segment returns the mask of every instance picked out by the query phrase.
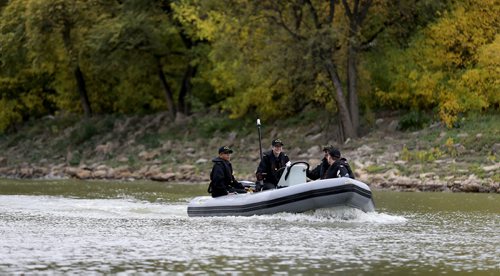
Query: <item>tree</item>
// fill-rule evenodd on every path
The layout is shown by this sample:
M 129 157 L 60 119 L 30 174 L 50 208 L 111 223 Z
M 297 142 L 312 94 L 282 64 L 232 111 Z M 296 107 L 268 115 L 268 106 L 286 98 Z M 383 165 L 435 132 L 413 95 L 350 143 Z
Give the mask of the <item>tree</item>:
M 422 110 L 437 110 L 440 118 L 449 127 L 453 126 L 461 114 L 471 111 L 477 111 L 486 110 L 499 105 L 498 95 L 500 91 L 498 84 L 494 79 L 498 79 L 498 70 L 494 70 L 498 60 L 493 53 L 498 47 L 498 38 L 500 27 L 500 19 L 497 15 L 500 11 L 500 6 L 496 0 L 481 1 L 477 0 L 472 0 L 454 3 L 450 12 L 446 12 L 435 22 L 424 28 L 413 37 L 407 49 L 389 52 L 387 56 L 389 72 L 379 83 L 388 83 L 388 85 L 379 85 L 377 94 L 381 102 L 386 106 Z
M 390 19 L 384 19 L 383 14 L 387 13 L 384 1 L 359 0 L 351 1 L 321 1 L 301 0 L 279 1 L 185 1 L 176 4 L 181 23 L 195 29 L 194 35 L 209 40 L 212 46 L 210 57 L 214 67 L 213 74 L 209 77 L 217 92 L 228 96 L 226 109 L 230 110 L 234 116 L 241 116 L 250 111 L 254 110 L 262 116 L 273 117 L 285 116 L 298 112 L 310 103 L 320 104 L 339 114 L 343 139 L 358 136 L 360 106 L 357 86 L 360 78 L 358 71 L 360 52 L 371 48 L 375 39 L 384 29 Z M 370 8 L 374 8 L 382 12 L 370 15 Z
M 44 106 L 48 108 L 45 112 L 53 112 L 57 110 L 84 112 L 89 116 L 94 112 L 147 113 L 168 109 L 172 117 L 190 113 L 192 103 L 199 104 L 195 98 L 200 91 L 207 100 L 210 89 L 202 79 L 195 79 L 207 47 L 200 41 L 188 37 L 180 24 L 175 21 L 170 5 L 171 1 L 156 0 L 152 1 L 99 1 L 95 0 L 47 1 L 36 0 L 24 1 L 14 0 L 1 7 L 0 36 L 2 51 L 0 55 L 0 94 L 3 108 L 1 113 L 2 129 L 26 119 L 30 115 L 42 114 L 33 108 Z M 33 104 L 35 99 L 44 104 Z M 195 87 L 194 82 L 201 85 Z
M 358 72 L 357 67 L 358 63 L 357 59 L 361 46 L 359 36 L 359 32 L 367 16 L 369 10 L 372 4 L 372 0 L 362 1 L 356 0 L 351 4 L 345 0 L 341 0 L 344 7 L 345 13 L 349 23 L 348 38 L 347 46 L 348 50 L 347 57 L 347 77 L 349 100 L 350 117 L 352 121 L 353 129 L 359 129 L 359 103 L 357 89 L 357 77 Z M 331 5 L 335 5 L 333 1 Z
M 26 120 L 39 117 L 54 112 L 55 106 L 49 97 L 55 94 L 53 89 L 51 89 L 50 84 L 53 80 L 51 75 L 44 72 L 34 70 L 30 67 L 31 61 L 29 57 L 29 52 L 25 45 L 27 40 L 25 33 L 26 19 L 26 7 L 19 1 L 11 1 L 10 4 L 1 10 L 0 25 L 0 45 L 1 50 L 0 59 L 0 133 L 14 127 L 19 123 Z
M 155 110 L 159 107 L 157 91 L 159 86 L 164 98 L 163 108 L 168 110 L 170 117 L 174 119 L 180 115 L 190 115 L 190 103 L 188 98 L 192 96 L 193 85 L 192 81 L 196 74 L 198 65 L 197 48 L 197 42 L 184 35 L 182 29 L 174 20 L 169 1 L 137 1 L 133 0 L 122 3 L 116 16 L 109 18 L 96 27 L 92 44 L 101 46 L 95 49 L 94 59 L 104 60 L 111 65 L 106 69 L 114 74 L 119 80 L 118 88 L 122 94 L 120 102 L 127 101 L 134 99 L 138 104 L 139 109 L 143 105 Z M 122 106 L 121 111 L 131 106 Z
M 35 61 L 35 65 L 42 67 L 48 66 L 53 68 L 54 72 L 60 75 L 59 79 L 68 77 L 73 78 L 79 96 L 82 109 L 87 117 L 92 116 L 92 110 L 89 100 L 85 78 L 81 68 L 81 62 L 80 58 L 82 54 L 79 47 L 84 39 L 85 35 L 85 27 L 89 25 L 85 21 L 86 17 L 83 11 L 94 3 L 91 2 L 76 0 L 67 1 L 61 0 L 50 1 L 30 0 L 27 4 L 27 28 L 28 44 L 32 55 L 36 56 Z M 72 75 L 66 75 L 66 70 Z

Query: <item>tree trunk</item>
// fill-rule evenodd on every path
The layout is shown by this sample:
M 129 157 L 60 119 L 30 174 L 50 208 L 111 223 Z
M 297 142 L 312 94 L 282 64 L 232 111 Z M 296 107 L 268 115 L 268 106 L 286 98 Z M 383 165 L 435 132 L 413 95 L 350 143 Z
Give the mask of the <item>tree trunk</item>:
M 178 111 L 186 116 L 190 114 L 191 110 L 190 111 L 190 106 L 188 102 L 186 99 L 190 94 L 191 96 L 192 88 L 191 80 L 195 75 L 197 70 L 197 66 L 188 65 L 185 72 L 183 79 L 181 88 L 179 93 L 178 106 Z
M 69 67 L 74 68 L 73 71 L 76 81 L 77 85 L 77 89 L 80 97 L 80 101 L 86 118 L 92 117 L 92 111 L 89 100 L 86 88 L 86 83 L 78 61 L 77 55 L 74 54 L 73 46 L 71 42 L 71 32 L 73 25 L 68 19 L 65 19 L 63 24 L 62 35 L 64 45 L 68 55 L 70 59 Z
M 358 0 L 351 2 L 352 9 L 347 0 L 342 0 L 342 5 L 343 3 L 345 13 L 349 21 L 348 42 L 348 48 L 347 75 L 350 113 L 352 121 L 352 124 L 356 132 L 359 130 L 359 102 L 357 90 L 357 61 L 359 45 L 358 40 L 358 32 L 362 24 L 368 13 L 368 11 L 372 4 L 373 0 L 362 1 Z
M 343 140 L 350 138 L 358 138 L 359 112 L 356 85 L 356 80 L 357 76 L 356 71 L 356 52 L 351 51 L 351 44 L 348 44 L 348 54 L 355 54 L 348 56 L 348 81 L 349 105 L 346 101 L 345 93 L 332 57 L 333 49 L 324 49 L 319 51 L 319 55 L 324 62 L 326 70 L 335 89 L 334 96 L 338 109 L 340 120 L 340 129 L 339 133 Z M 329 15 L 326 22 L 329 26 L 333 27 L 336 1 L 332 0 L 329 3 Z M 320 30 L 323 25 L 318 23 L 318 16 L 311 1 L 307 1 L 307 3 L 311 9 L 316 28 L 316 29 Z M 346 0 L 341 1 L 345 7 L 346 15 L 351 19 L 353 18 L 352 13 Z M 359 5 L 359 0 L 355 0 L 356 13 Z M 349 29 L 349 34 L 350 36 L 353 29 Z M 353 26 L 353 21 L 350 21 L 350 26 Z
M 74 71 L 75 79 L 76 77 L 77 87 L 80 96 L 80 100 L 84 111 L 85 116 L 88 118 L 92 116 L 92 111 L 88 97 L 85 80 L 82 73 L 80 68 L 78 64 Z
M 161 58 L 157 58 L 157 69 L 159 78 L 164 90 L 167 103 L 168 110 L 172 119 L 175 119 L 176 115 L 176 109 L 174 104 L 173 93 L 173 92 L 166 79 L 162 66 L 160 59 Z
M 357 138 L 357 133 L 354 128 L 352 122 L 347 104 L 344 95 L 341 82 L 335 67 L 331 60 L 327 59 L 325 61 L 325 66 L 327 71 L 334 86 L 335 90 L 334 97 L 336 101 L 339 112 L 342 127 L 345 135 L 344 139 L 351 138 Z
M 348 78 L 348 89 L 349 101 L 350 113 L 353 126 L 357 133 L 359 126 L 359 103 L 357 89 L 357 52 L 356 48 L 351 44 L 354 42 L 349 42 L 348 51 L 348 62 L 347 66 L 348 68 L 347 72 Z

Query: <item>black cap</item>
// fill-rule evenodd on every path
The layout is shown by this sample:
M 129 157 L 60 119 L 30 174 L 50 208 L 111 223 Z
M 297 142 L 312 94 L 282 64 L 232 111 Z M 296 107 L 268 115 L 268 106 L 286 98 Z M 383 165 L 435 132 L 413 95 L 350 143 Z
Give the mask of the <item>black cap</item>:
M 284 145 L 282 141 L 279 139 L 274 139 L 272 142 L 272 146 L 274 146 L 278 145 L 282 146 Z
M 219 154 L 222 153 L 233 153 L 233 150 L 231 149 L 227 146 L 223 146 L 219 148 L 218 152 Z
M 341 154 L 339 150 L 335 148 L 331 148 L 330 150 L 329 148 L 329 154 L 330 156 L 340 158 L 341 156 Z

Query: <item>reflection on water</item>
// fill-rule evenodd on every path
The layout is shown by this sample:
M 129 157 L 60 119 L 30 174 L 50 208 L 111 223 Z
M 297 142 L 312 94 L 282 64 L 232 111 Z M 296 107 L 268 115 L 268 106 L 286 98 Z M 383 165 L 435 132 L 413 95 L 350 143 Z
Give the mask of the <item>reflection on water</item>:
M 0 274 L 43 273 L 132 273 L 183 272 L 190 274 L 211 272 L 223 274 L 238 273 L 280 273 L 327 274 L 338 272 L 353 274 L 375 273 L 436 274 L 458 272 L 471 272 L 488 275 L 499 271 L 500 247 L 500 205 L 498 196 L 478 198 L 474 205 L 485 202 L 484 208 L 470 210 L 464 206 L 456 211 L 436 205 L 431 197 L 429 205 L 433 208 L 426 211 L 424 193 L 378 193 L 374 197 L 379 211 L 367 214 L 354 209 L 330 209 L 301 214 L 281 214 L 265 216 L 243 217 L 189 218 L 186 213 L 188 196 L 165 202 L 154 202 L 134 198 L 81 198 L 40 195 L 0 195 Z M 442 202 L 449 200 L 454 194 L 443 194 Z M 411 207 L 403 202 L 410 202 L 415 206 Z M 441 194 L 427 194 L 433 197 Z

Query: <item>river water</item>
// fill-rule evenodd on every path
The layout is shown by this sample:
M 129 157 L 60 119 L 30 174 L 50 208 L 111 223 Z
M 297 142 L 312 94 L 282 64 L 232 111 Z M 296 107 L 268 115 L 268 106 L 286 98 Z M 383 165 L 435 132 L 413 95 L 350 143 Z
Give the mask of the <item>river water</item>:
M 343 275 L 420 274 L 430 275 L 449 274 L 500 275 L 500 194 L 408 193 L 373 191 L 377 212 L 365 213 L 351 209 L 338 208 L 300 214 L 281 214 L 249 217 L 189 218 L 186 212 L 188 199 L 206 192 L 206 185 L 171 184 L 148 182 L 30 181 L 0 180 L 0 274 L 116 274 L 120 275 L 139 274 L 268 274 L 339 274 Z

